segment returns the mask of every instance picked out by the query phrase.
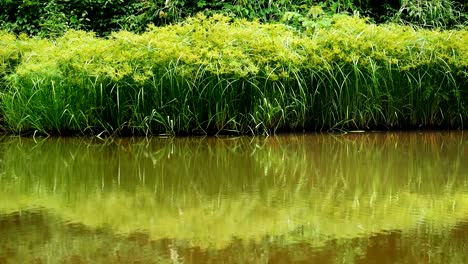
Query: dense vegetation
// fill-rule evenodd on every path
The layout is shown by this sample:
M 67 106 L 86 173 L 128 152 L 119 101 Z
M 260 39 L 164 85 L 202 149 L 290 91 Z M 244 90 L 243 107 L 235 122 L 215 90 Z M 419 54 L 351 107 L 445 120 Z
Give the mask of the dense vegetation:
M 391 21 L 431 28 L 436 27 L 451 28 L 466 24 L 468 4 L 463 0 L 422 0 L 418 1 L 404 0 L 336 0 L 330 1 L 308 0 L 222 0 L 120 0 L 116 1 L 102 0 L 5 0 L 0 2 L 0 27 L 11 32 L 48 37 L 62 35 L 69 29 L 93 31 L 100 36 L 108 35 L 113 31 L 123 29 L 141 33 L 149 24 L 162 25 L 181 21 L 185 18 L 203 12 L 208 16 L 215 13 L 237 18 L 258 19 L 262 22 L 288 21 L 295 26 L 300 26 L 310 24 L 310 17 L 316 15 L 316 6 L 320 7 L 328 15 L 345 12 L 350 14 L 359 13 L 379 23 Z
M 244 133 L 268 133 L 279 130 L 302 130 L 431 127 L 463 127 L 468 120 L 468 38 L 464 3 L 439 0 L 418 2 L 419 7 L 411 1 L 388 1 L 375 6 L 376 1 L 328 1 L 326 5 L 310 1 L 113 1 L 93 0 L 81 1 L 3 1 L 0 5 L 0 23 L 7 32 L 0 33 L 0 103 L 2 126 L 8 131 L 19 133 L 34 131 L 49 133 L 121 133 L 144 134 L 161 133 L 180 134 L 229 132 Z M 352 12 L 353 16 L 335 13 Z M 206 13 L 187 18 L 200 11 Z M 370 18 L 361 18 L 360 14 L 367 14 Z

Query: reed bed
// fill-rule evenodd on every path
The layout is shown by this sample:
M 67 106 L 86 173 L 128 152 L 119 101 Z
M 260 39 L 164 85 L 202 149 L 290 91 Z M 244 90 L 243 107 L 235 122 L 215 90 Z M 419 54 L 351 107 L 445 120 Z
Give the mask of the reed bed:
M 55 40 L 30 39 L 23 37 L 17 39 L 7 34 L 0 34 L 0 41 L 6 48 L 0 52 L 0 74 L 2 78 L 0 93 L 2 124 L 6 131 L 19 134 L 31 132 L 54 134 L 80 133 L 85 134 L 201 134 L 234 133 L 267 134 L 279 131 L 427 127 L 463 128 L 468 120 L 468 46 L 468 29 L 442 31 L 418 29 L 399 25 L 373 25 L 358 17 L 334 16 L 331 25 L 301 33 L 284 25 L 232 20 L 219 14 L 209 18 L 199 15 L 180 24 L 163 27 L 152 27 L 141 35 L 123 31 L 114 33 L 108 39 L 98 38 L 91 33 L 72 31 Z

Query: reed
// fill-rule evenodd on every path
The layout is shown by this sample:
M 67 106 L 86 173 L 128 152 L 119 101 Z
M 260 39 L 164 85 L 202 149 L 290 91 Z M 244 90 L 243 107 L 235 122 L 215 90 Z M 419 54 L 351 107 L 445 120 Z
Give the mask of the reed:
M 71 31 L 55 41 L 31 39 L 12 41 L 13 53 L 2 53 L 3 88 L 0 97 L 4 128 L 13 133 L 38 132 L 52 134 L 203 134 L 232 133 L 268 134 L 279 131 L 345 129 L 436 127 L 462 128 L 468 119 L 468 56 L 467 43 L 468 33 L 466 29 L 443 31 L 427 30 L 395 25 L 373 25 L 358 17 L 334 16 L 331 26 L 300 33 L 284 25 L 233 20 L 217 15 L 207 18 L 200 15 L 181 24 L 158 28 L 154 27 L 140 35 L 123 31 L 115 33 L 108 39 L 97 38 L 90 33 Z M 4 40 L 13 38 L 5 34 L 0 36 Z M 18 63 L 7 63 L 13 57 Z

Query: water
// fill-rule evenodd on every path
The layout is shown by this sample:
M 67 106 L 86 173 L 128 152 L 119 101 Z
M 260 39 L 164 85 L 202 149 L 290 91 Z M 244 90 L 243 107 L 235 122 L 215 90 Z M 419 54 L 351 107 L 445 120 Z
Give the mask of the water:
M 377 263 L 468 263 L 468 135 L 461 132 L 400 132 L 396 133 L 367 133 L 340 135 L 292 135 L 264 138 L 209 138 L 143 139 L 125 138 L 103 141 L 92 139 L 59 138 L 39 139 L 5 137 L 0 144 L 0 263 Z

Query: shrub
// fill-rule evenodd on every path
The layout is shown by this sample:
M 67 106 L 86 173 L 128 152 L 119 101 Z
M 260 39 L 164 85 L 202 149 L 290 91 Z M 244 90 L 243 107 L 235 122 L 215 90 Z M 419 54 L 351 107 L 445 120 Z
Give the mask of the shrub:
M 17 133 L 36 130 L 43 132 L 124 133 L 148 134 L 153 133 L 215 133 L 222 131 L 245 133 L 268 133 L 279 130 L 312 129 L 351 129 L 355 128 L 441 126 L 462 127 L 468 118 L 468 71 L 467 30 L 440 31 L 416 30 L 408 26 L 386 25 L 379 26 L 366 24 L 366 20 L 355 17 L 339 16 L 331 17 L 330 27 L 313 29 L 306 34 L 298 32 L 280 24 L 263 24 L 219 16 L 209 18 L 198 16 L 180 24 L 164 27 L 152 27 L 140 36 L 126 31 L 115 33 L 108 39 L 97 38 L 90 33 L 71 31 L 55 41 L 28 40 L 35 43 L 33 50 L 24 52 L 21 62 L 8 77 L 8 90 L 0 95 L 7 128 Z
M 366 0 L 337 0 L 329 1 L 307 0 L 282 0 L 278 1 L 262 0 L 232 0 L 228 1 L 210 0 L 199 0 L 195 1 L 181 0 L 120 0 L 116 1 L 102 0 L 23 0 L 17 1 L 7 0 L 0 2 L 0 27 L 16 34 L 25 33 L 29 35 L 54 38 L 62 35 L 69 29 L 92 31 L 99 36 L 107 36 L 113 32 L 122 29 L 138 33 L 143 33 L 149 24 L 161 26 L 179 22 L 186 18 L 201 12 L 208 16 L 220 14 L 234 18 L 253 20 L 258 20 L 262 22 L 277 22 L 286 16 L 289 24 L 302 29 L 303 23 L 291 23 L 293 13 L 296 20 L 308 20 L 311 8 L 319 6 L 328 17 L 338 13 L 357 14 L 371 18 L 375 22 L 382 23 L 390 21 L 395 21 L 416 26 L 452 28 L 466 25 L 467 18 L 466 11 L 467 3 L 446 0 L 403 1 L 395 0 L 372 1 Z
M 81 29 L 95 32 L 100 36 L 104 36 L 109 34 L 113 31 L 118 30 L 124 27 L 129 27 L 124 23 L 135 23 L 134 18 L 139 16 L 146 10 L 149 3 L 148 1 L 134 0 L 121 0 L 117 1 L 101 0 L 50 0 L 46 1 L 34 0 L 30 0 L 12 1 L 9 0 L 0 2 L 0 26 L 4 29 L 18 34 L 23 33 L 45 37 L 55 37 L 63 35 L 68 29 Z M 139 25 L 134 30 L 140 30 Z M 141 23 L 146 23 L 149 21 L 141 21 Z

